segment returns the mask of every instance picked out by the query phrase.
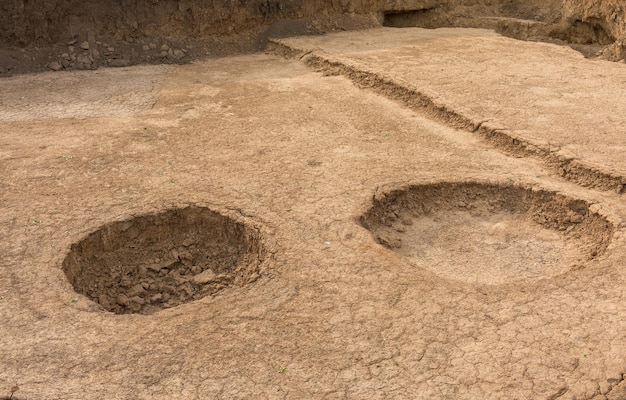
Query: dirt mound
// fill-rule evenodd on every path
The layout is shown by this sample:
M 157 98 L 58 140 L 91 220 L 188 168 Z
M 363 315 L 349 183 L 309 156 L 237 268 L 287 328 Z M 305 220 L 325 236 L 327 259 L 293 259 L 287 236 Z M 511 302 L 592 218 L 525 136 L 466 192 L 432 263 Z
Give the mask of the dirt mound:
M 242 224 L 205 208 L 189 207 L 134 218 L 130 220 L 115 222 L 105 226 L 73 245 L 63 264 L 63 269 L 75 290 L 100 304 L 104 309 L 119 314 L 135 313 L 150 314 L 165 308 L 169 308 L 214 294 L 232 285 L 243 285 L 254 281 L 258 276 L 259 265 L 263 258 L 263 250 L 258 233 Z
M 563 274 L 571 269 L 581 268 L 588 262 L 604 252 L 611 238 L 614 227 L 603 217 L 590 211 L 586 202 L 561 196 L 555 193 L 516 186 L 473 183 L 441 183 L 415 186 L 391 192 L 376 200 L 373 206 L 361 219 L 363 225 L 372 232 L 378 243 L 404 256 L 412 262 L 443 277 L 475 283 L 496 284 L 531 280 Z

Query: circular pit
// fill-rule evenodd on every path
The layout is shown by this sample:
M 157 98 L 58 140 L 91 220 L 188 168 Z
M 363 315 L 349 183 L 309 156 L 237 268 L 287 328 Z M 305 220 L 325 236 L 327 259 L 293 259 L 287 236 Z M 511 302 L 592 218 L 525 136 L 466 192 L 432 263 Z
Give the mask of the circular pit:
M 590 203 L 553 192 L 514 185 L 467 182 L 445 182 L 432 184 L 417 185 L 391 191 L 375 198 L 373 205 L 361 218 L 361 224 L 373 233 L 375 241 L 408 259 L 411 263 L 445 278 L 474 283 L 491 284 L 526 281 L 560 275 L 574 269 L 582 267 L 605 251 L 615 228 L 605 217 L 590 211 Z
M 264 257 L 264 252 L 259 233 L 256 229 L 206 208 L 192 206 L 185 208 L 168 210 L 162 213 L 142 215 L 128 220 L 113 222 L 102 227 L 71 247 L 62 267 L 71 284 L 77 292 L 90 298 L 106 310 L 119 314 L 139 313 L 148 314 L 200 299 L 232 286 L 242 286 L 255 280 L 259 275 L 259 270 Z

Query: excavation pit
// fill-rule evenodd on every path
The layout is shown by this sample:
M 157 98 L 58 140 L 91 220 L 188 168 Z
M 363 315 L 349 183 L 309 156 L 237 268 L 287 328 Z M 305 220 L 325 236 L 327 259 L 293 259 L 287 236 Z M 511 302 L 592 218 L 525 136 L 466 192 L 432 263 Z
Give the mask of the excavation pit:
M 63 263 L 63 270 L 75 290 L 96 302 L 106 310 L 118 314 L 150 314 L 215 294 L 231 286 L 241 286 L 256 280 L 264 255 L 259 232 L 255 229 L 209 209 L 194 206 L 185 208 L 168 210 L 162 213 L 139 216 L 129 220 L 113 222 L 104 226 L 73 245 Z
M 372 208 L 360 218 L 362 225 L 371 231 L 378 243 L 403 256 L 412 263 L 445 278 L 475 283 L 492 284 L 527 281 L 556 276 L 581 267 L 603 253 L 610 242 L 614 229 L 613 225 L 602 216 L 589 210 L 589 204 L 582 200 L 573 199 L 553 192 L 511 185 L 472 183 L 440 183 L 414 186 L 389 192 L 375 199 Z

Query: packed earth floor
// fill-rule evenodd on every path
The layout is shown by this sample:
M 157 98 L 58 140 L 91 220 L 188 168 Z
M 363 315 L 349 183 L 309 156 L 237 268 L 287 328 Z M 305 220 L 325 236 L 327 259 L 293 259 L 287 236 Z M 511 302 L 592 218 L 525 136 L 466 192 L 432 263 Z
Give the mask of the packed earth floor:
M 586 59 L 572 49 L 549 44 L 519 42 L 482 29 L 386 29 L 276 40 L 265 53 L 201 61 L 179 66 L 144 66 L 17 76 L 0 80 L 0 396 L 16 400 L 59 399 L 626 399 L 626 207 L 623 194 L 626 178 L 626 65 Z

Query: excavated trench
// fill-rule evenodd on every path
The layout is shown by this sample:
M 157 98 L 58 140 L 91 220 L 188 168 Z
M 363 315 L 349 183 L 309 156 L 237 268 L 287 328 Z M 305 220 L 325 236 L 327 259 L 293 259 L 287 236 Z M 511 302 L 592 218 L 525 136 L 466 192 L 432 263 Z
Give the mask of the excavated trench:
M 96 302 L 105 310 L 118 314 L 138 313 L 149 314 L 213 295 L 229 287 L 245 285 L 257 279 L 260 266 L 264 258 L 264 250 L 259 232 L 248 226 L 211 210 L 199 207 L 168 210 L 162 213 L 139 216 L 129 220 L 114 222 L 104 226 L 73 245 L 63 264 L 63 269 L 68 279 L 76 291 Z
M 548 191 L 519 186 L 468 182 L 456 183 L 442 183 L 418 185 L 392 191 L 375 199 L 372 208 L 361 217 L 361 224 L 370 231 L 379 244 L 399 254 L 416 266 L 427 269 L 441 277 L 479 284 L 499 284 L 529 281 L 556 276 L 582 267 L 605 252 L 615 228 L 605 217 L 590 211 L 588 202 Z

